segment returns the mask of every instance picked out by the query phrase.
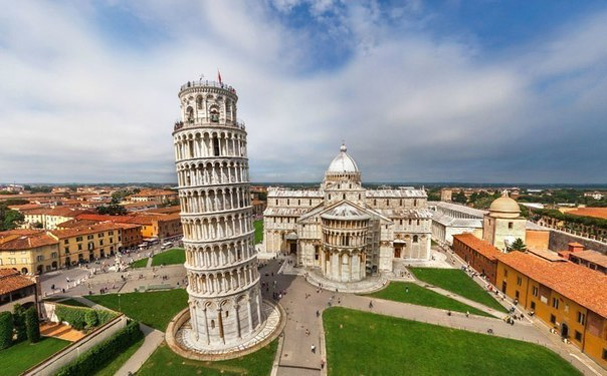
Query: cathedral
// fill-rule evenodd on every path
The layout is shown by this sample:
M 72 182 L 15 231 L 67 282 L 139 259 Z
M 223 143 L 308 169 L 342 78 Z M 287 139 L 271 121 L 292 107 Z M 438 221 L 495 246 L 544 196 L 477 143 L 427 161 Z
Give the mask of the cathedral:
M 264 213 L 264 252 L 271 253 L 282 252 L 296 255 L 297 265 L 319 273 L 328 280 L 342 283 L 359 282 L 370 276 L 393 273 L 395 261 L 401 260 L 405 262 L 424 261 L 430 259 L 431 233 L 431 212 L 427 207 L 427 195 L 424 190 L 411 187 L 365 189 L 362 185 L 361 174 L 355 161 L 348 153 L 346 146 L 342 145 L 338 154 L 329 165 L 320 188 L 313 190 L 300 190 L 272 187 L 268 188 L 267 207 Z

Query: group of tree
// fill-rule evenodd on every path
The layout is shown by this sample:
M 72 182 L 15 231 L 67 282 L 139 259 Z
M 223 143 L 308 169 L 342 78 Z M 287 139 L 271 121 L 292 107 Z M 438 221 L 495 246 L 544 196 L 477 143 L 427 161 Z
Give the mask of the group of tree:
M 567 213 L 563 213 L 558 210 L 554 209 L 533 209 L 532 212 L 533 213 L 532 217 L 536 220 L 543 216 L 552 218 L 569 223 L 582 225 L 590 227 L 594 227 L 602 229 L 607 229 L 607 219 L 598 218 L 586 216 L 580 216 Z
M 10 347 L 15 343 L 21 342 L 27 339 L 31 343 L 37 343 L 40 339 L 40 335 L 38 313 L 35 307 L 33 306 L 27 309 L 19 304 L 15 304 L 13 308 L 13 313 L 9 312 L 0 312 L 0 350 Z
M 110 203 L 109 205 L 105 206 L 99 206 L 96 210 L 98 214 L 107 215 L 111 215 L 115 216 L 119 215 L 123 215 L 127 214 L 127 209 L 122 206 L 116 203 Z
M 16 205 L 21 205 L 29 203 L 29 201 L 20 199 L 10 199 L 0 203 L 0 231 L 10 230 L 16 228 L 23 222 L 24 218 L 23 214 L 18 211 L 10 209 L 9 206 Z
M 31 193 L 48 193 L 52 192 L 53 187 L 44 185 L 40 186 L 24 185 L 24 190 L 28 191 Z
M 521 238 L 517 238 L 507 249 L 508 252 L 513 251 L 519 251 L 523 252 L 527 250 L 526 246 Z

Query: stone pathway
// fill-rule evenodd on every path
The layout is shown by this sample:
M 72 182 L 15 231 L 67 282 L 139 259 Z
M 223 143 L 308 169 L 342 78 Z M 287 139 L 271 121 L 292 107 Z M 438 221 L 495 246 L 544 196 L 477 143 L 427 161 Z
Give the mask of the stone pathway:
M 143 324 L 140 324 L 140 328 L 144 334 L 144 342 L 141 346 L 123 365 L 116 373 L 115 376 L 125 376 L 135 374 L 164 340 L 164 333 L 160 331 L 147 326 Z

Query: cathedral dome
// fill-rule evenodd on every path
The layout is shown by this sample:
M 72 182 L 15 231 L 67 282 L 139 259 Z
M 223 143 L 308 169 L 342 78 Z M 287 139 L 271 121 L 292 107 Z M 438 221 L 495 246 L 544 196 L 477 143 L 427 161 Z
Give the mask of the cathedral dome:
M 501 197 L 493 201 L 489 208 L 490 216 L 494 217 L 505 218 L 516 218 L 520 216 L 520 208 L 517 202 L 513 199 L 509 197 L 507 191 L 504 191 Z
M 340 152 L 333 160 L 329 166 L 327 170 L 328 173 L 334 173 L 338 174 L 345 173 L 358 173 L 359 171 L 356 163 L 352 157 L 347 153 L 347 148 L 344 143 L 340 148 Z

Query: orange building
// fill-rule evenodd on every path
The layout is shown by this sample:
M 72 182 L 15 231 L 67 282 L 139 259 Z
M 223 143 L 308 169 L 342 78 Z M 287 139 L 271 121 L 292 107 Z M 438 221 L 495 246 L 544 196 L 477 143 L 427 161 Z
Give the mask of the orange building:
M 489 243 L 469 233 L 453 235 L 453 244 L 452 249 L 457 254 L 467 263 L 478 272 L 486 276 L 491 283 L 495 285 L 496 281 L 497 259 L 502 253 L 501 251 Z
M 518 300 L 519 305 L 529 311 L 556 330 L 564 337 L 603 367 L 607 367 L 607 276 L 548 253 L 539 252 L 535 254 L 515 251 L 499 256 L 497 267 L 497 287 L 508 296 Z

